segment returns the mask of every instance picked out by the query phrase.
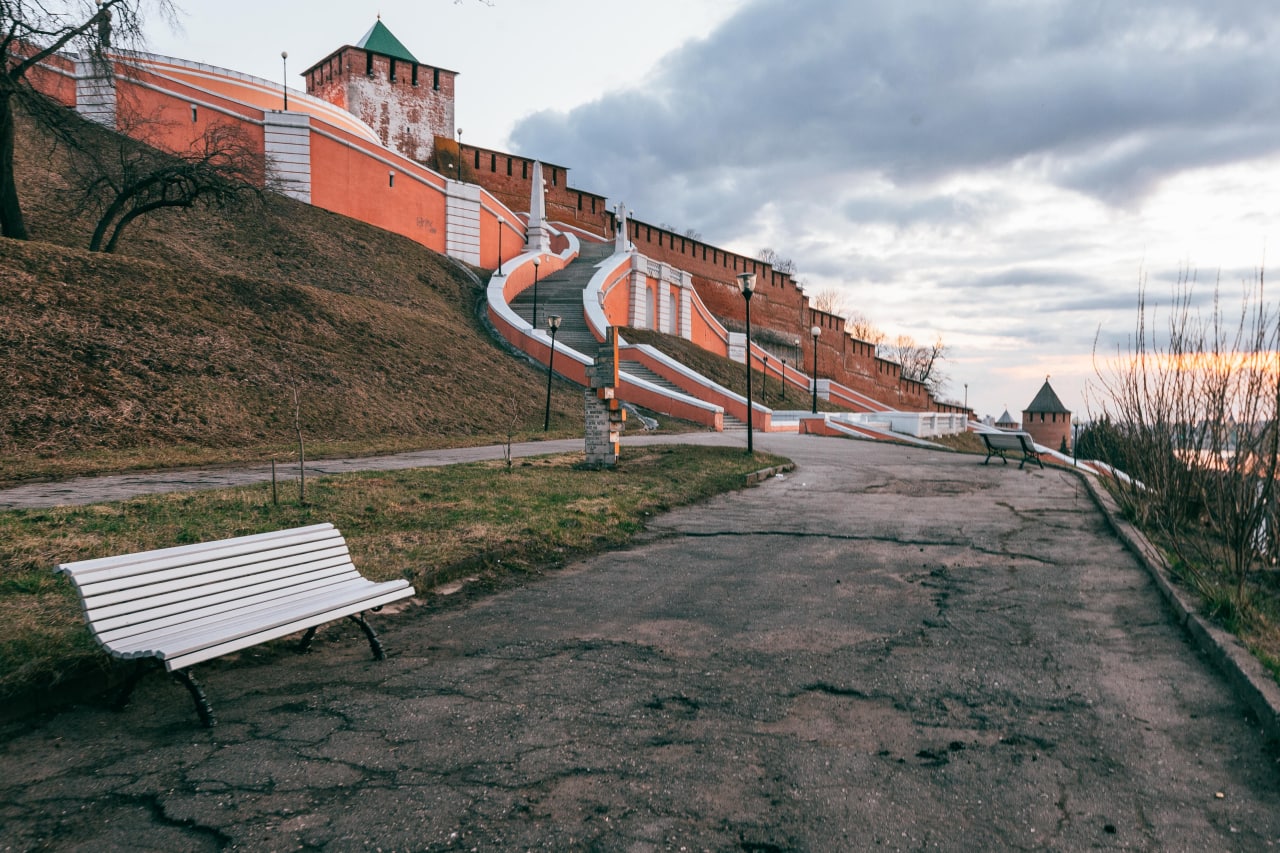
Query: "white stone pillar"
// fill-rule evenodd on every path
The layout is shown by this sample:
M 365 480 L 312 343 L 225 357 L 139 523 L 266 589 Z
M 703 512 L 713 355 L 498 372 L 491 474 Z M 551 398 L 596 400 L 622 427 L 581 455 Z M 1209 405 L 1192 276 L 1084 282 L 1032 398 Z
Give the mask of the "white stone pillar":
M 479 185 L 446 181 L 446 254 L 451 257 L 476 266 L 480 266 L 480 235 L 481 189 Z
M 75 63 L 76 111 L 85 118 L 112 129 L 116 129 L 117 94 L 114 77 L 109 67 L 101 60 L 96 62 L 91 59 L 78 58 Z
M 264 140 L 268 187 L 290 197 L 309 204 L 311 200 L 311 183 L 310 118 L 309 114 L 294 112 L 269 111 L 264 114 Z
M 545 254 L 550 252 L 550 236 L 545 224 L 546 215 L 545 192 L 543 184 L 542 169 L 540 161 L 534 161 L 532 176 L 532 190 L 527 229 L 526 250 Z
M 646 272 L 647 264 L 647 259 L 638 254 L 632 256 L 630 274 L 631 323 L 634 327 L 642 329 L 649 328 L 650 319 L 648 315 L 647 304 L 648 288 Z
M 692 340 L 692 327 L 693 293 L 692 277 L 689 273 L 680 271 L 680 303 L 679 334 L 683 339 Z

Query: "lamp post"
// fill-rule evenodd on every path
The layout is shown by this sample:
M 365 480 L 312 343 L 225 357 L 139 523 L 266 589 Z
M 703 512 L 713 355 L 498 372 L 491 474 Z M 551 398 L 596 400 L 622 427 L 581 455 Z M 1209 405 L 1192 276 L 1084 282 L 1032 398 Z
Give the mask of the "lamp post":
M 968 384 L 964 382 L 964 405 L 966 412 L 966 416 L 967 418 L 968 409 L 967 398 Z
M 551 349 L 548 362 L 548 370 L 546 404 L 544 423 L 544 432 L 549 431 L 552 373 L 555 349 L 555 336 L 561 324 L 561 315 L 550 315 L 547 321 L 547 326 L 551 336 Z
M 283 75 L 283 84 L 282 88 L 283 96 L 283 110 L 287 112 L 288 110 L 287 72 L 287 62 L 288 54 L 286 50 L 281 52 Z
M 503 276 L 502 263 L 503 265 L 502 250 L 502 236 L 506 223 L 503 217 L 497 217 L 498 229 L 498 267 L 497 274 Z
M 535 276 L 533 290 L 533 306 L 531 320 L 531 326 L 536 328 L 537 324 L 538 286 L 539 267 L 541 262 L 540 257 L 534 257 L 533 262 L 535 270 Z
M 810 330 L 813 340 L 813 357 L 812 402 L 812 414 L 817 414 L 818 350 L 818 341 L 821 330 L 819 326 L 815 325 Z
M 462 138 L 463 130 L 459 128 L 456 130 L 458 146 L 456 168 L 456 175 L 459 183 L 461 180 L 461 170 L 462 148 Z
M 780 383 L 781 387 L 780 394 L 781 403 L 784 407 L 786 404 L 786 379 L 787 359 L 785 358 L 781 358 L 782 366 L 780 377 Z
M 738 275 L 739 286 L 745 300 L 746 340 L 745 357 L 747 372 L 747 453 L 753 453 L 753 415 L 752 392 L 751 343 L 750 301 L 753 294 L 756 281 L 755 273 L 745 272 Z

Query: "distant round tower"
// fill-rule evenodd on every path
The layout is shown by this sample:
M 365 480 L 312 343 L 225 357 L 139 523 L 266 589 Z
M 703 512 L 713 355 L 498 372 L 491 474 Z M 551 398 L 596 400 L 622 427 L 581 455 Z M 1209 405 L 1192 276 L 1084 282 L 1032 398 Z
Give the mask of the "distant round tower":
M 1018 422 L 1014 420 L 1012 416 L 1006 408 L 1000 417 L 995 423 L 996 428 L 1009 431 L 1016 431 L 1020 429 Z
M 1060 449 L 1064 443 L 1070 449 L 1071 439 L 1071 413 L 1063 404 L 1049 383 L 1049 376 L 1031 403 L 1022 412 L 1022 429 L 1030 434 L 1036 443 L 1055 451 Z
M 357 44 L 341 47 L 303 72 L 307 93 L 325 100 L 348 111 L 373 128 L 385 146 L 417 161 L 425 162 L 432 156 L 435 136 L 455 138 L 455 72 L 421 64 L 379 19 Z

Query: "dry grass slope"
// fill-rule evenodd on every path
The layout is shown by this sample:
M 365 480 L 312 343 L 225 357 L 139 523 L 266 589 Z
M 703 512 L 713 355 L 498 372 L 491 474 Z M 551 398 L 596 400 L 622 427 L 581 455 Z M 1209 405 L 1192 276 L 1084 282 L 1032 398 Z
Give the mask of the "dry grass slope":
M 0 478 L 116 469 L 144 463 L 228 461 L 288 453 L 295 440 L 293 393 L 298 392 L 302 430 L 309 445 L 345 452 L 469 443 L 540 433 L 545 390 L 539 371 L 496 346 L 475 312 L 482 293 L 473 279 L 451 261 L 408 240 L 276 195 L 238 210 L 163 212 L 134 224 L 116 257 L 85 252 L 91 220 L 71 213 L 73 200 L 64 186 L 59 151 L 24 124 L 18 150 L 19 180 L 35 237 L 31 243 L 0 240 L 0 471 Z M 568 385 L 557 386 L 552 421 L 564 433 L 580 432 L 580 397 Z

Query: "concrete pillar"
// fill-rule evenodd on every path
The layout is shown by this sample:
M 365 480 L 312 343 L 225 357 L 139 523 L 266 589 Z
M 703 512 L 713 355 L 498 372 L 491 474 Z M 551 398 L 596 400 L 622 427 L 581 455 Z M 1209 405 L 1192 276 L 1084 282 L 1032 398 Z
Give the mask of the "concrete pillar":
M 650 319 L 647 308 L 648 296 L 647 278 L 646 273 L 647 259 L 637 254 L 631 257 L 630 282 L 631 323 L 634 327 L 643 329 L 650 328 Z
M 267 111 L 264 116 L 265 151 L 268 187 L 292 198 L 309 204 L 311 200 L 311 184 L 310 115 L 303 113 L 275 111 Z
M 679 334 L 683 339 L 692 340 L 692 332 L 693 290 L 692 277 L 689 273 L 680 271 L 680 313 Z
M 446 222 L 446 255 L 476 266 L 480 266 L 480 233 L 481 189 L 478 185 L 447 181 Z
M 109 67 L 102 62 L 78 58 L 75 63 L 76 111 L 85 118 L 112 129 L 116 129 L 117 97 L 114 77 Z
M 550 235 L 545 224 L 546 211 L 545 202 L 545 194 L 542 175 L 542 165 L 538 160 L 533 163 L 532 180 L 532 190 L 527 229 L 526 250 L 545 254 L 550 252 Z

